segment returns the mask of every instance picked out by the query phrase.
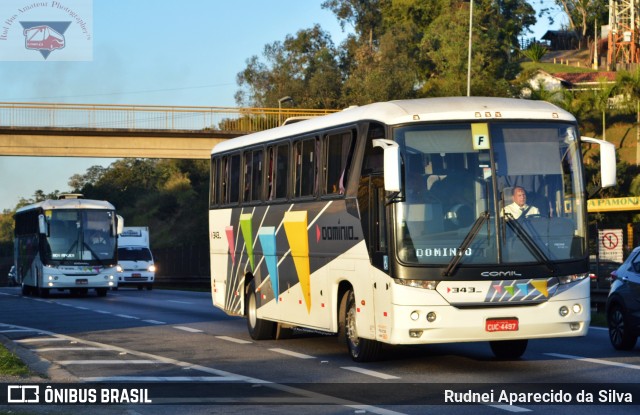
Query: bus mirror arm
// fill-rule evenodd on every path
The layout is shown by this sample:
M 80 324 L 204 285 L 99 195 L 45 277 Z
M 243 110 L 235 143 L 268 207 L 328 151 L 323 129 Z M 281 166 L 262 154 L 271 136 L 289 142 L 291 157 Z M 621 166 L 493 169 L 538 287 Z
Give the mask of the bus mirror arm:
M 384 165 L 384 186 L 386 191 L 395 192 L 400 192 L 401 188 L 400 183 L 400 152 L 398 143 L 387 139 L 373 139 L 372 143 L 374 147 L 379 147 L 383 149 Z
M 611 187 L 617 185 L 616 176 L 616 164 L 615 147 L 613 143 L 589 137 L 582 136 L 581 141 L 585 143 L 597 144 L 600 149 L 600 174 L 601 178 L 600 183 L 601 188 Z
M 38 217 L 38 221 L 39 231 L 40 234 L 43 234 L 48 236 L 46 220 L 44 215 L 40 214 Z

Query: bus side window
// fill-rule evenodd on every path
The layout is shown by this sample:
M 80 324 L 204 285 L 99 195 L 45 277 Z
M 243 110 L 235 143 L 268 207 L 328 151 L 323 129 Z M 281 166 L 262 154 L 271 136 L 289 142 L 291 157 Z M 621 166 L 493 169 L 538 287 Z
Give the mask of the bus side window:
M 324 155 L 325 180 L 323 194 L 344 194 L 355 142 L 352 131 L 342 133 L 329 135 L 325 138 Z
M 220 183 L 219 187 L 220 189 L 220 201 L 223 205 L 229 203 L 228 194 L 228 188 L 227 184 L 229 183 L 229 158 L 230 157 L 226 156 L 221 159 L 220 166 L 220 175 L 219 173 Z
M 317 173 L 316 164 L 317 153 L 316 144 L 317 139 L 313 138 L 294 142 L 295 181 L 294 197 L 298 197 L 313 196 L 315 192 L 316 177 Z
M 262 201 L 262 186 L 263 168 L 262 170 L 263 162 L 263 152 L 261 149 L 253 151 L 252 156 L 252 168 L 253 176 L 251 184 L 251 200 L 255 202 L 256 201 Z
M 230 156 L 229 168 L 228 173 L 229 180 L 228 191 L 229 196 L 228 203 L 238 203 L 239 201 L 240 180 L 241 166 L 241 158 L 239 154 L 234 155 Z
M 267 200 L 283 199 L 287 197 L 287 186 L 289 174 L 289 148 L 288 144 L 279 144 L 279 145 L 268 148 L 267 183 Z
M 253 174 L 252 167 L 253 167 L 252 162 L 252 152 L 247 150 L 244 154 L 244 173 L 243 196 L 243 202 L 251 202 L 250 194 L 251 196 L 252 172 Z
M 219 162 L 218 158 L 211 158 L 210 175 L 210 190 L 209 188 L 210 194 L 209 193 L 210 200 L 210 207 L 216 206 L 217 202 L 217 185 L 218 163 Z

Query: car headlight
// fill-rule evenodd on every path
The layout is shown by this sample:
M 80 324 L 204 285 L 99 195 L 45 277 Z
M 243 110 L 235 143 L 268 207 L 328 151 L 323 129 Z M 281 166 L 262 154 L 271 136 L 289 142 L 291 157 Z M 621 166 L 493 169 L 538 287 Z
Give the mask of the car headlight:
M 155 272 L 156 270 L 156 269 L 155 265 L 151 265 L 148 267 L 148 271 L 151 272 Z
M 119 265 L 116 266 L 116 271 L 119 272 L 123 272 L 123 268 Z

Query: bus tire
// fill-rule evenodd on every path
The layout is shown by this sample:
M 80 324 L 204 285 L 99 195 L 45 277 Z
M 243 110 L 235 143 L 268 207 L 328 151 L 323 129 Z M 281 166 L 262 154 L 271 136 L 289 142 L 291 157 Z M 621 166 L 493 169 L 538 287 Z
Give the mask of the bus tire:
M 21 292 L 23 296 L 29 296 L 31 292 L 31 288 L 27 285 L 23 283 L 21 285 Z
M 254 340 L 273 340 L 276 329 L 276 323 L 266 320 L 261 319 L 257 317 L 257 297 L 255 289 L 255 283 L 253 280 L 248 284 L 245 300 L 245 313 L 247 320 L 247 325 L 250 336 Z
M 107 294 L 108 289 L 106 288 L 96 288 L 96 292 L 98 297 L 105 297 Z
M 355 296 L 353 290 L 350 290 L 345 293 L 345 299 L 344 332 L 349 353 L 354 361 L 359 362 L 366 362 L 378 360 L 381 355 L 382 347 L 381 343 L 375 340 L 359 338 L 356 323 L 356 313 L 357 315 Z
M 39 287 L 37 290 L 38 294 L 39 297 L 44 298 L 48 298 L 49 296 L 49 292 L 50 292 L 48 288 Z
M 494 341 L 489 341 L 491 349 L 495 356 L 499 359 L 511 360 L 520 358 L 526 350 L 528 343 L 528 339 L 522 340 L 516 340 Z

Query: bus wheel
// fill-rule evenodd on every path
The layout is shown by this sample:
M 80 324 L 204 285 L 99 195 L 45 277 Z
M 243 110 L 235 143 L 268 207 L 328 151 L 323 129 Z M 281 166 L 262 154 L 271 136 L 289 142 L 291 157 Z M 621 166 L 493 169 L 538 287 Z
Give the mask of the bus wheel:
M 273 339 L 276 327 L 276 323 L 258 318 L 257 315 L 257 299 L 255 289 L 255 282 L 251 281 L 248 287 L 245 300 L 245 314 L 247 318 L 247 325 L 249 333 L 252 339 L 257 340 L 268 340 Z
M 105 297 L 107 294 L 108 289 L 106 288 L 97 288 L 96 291 L 98 297 Z
M 31 287 L 23 283 L 21 285 L 21 291 L 23 296 L 29 296 L 31 293 Z
M 346 304 L 344 320 L 344 326 L 347 346 L 352 359 L 357 362 L 364 362 L 378 360 L 381 356 L 382 344 L 375 340 L 365 339 L 358 337 L 356 322 L 356 305 L 354 292 L 351 290 L 345 294 L 346 300 Z
M 49 290 L 50 289 L 46 288 L 39 287 L 38 290 L 38 294 L 41 298 L 45 298 L 49 297 Z
M 489 342 L 492 351 L 497 358 L 502 359 L 517 359 L 521 357 L 524 353 L 526 349 L 528 344 L 528 340 L 523 340 L 492 341 Z

